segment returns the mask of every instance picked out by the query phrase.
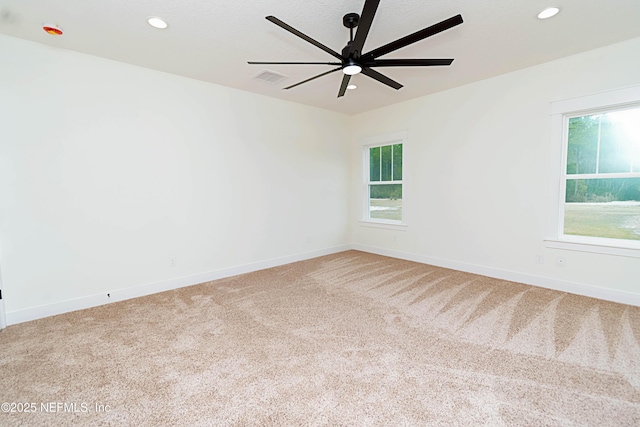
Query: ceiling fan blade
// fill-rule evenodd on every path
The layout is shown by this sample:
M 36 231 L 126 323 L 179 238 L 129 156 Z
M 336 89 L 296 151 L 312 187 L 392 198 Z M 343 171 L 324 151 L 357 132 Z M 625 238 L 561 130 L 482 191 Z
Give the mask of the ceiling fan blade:
M 248 61 L 248 64 L 252 64 L 253 65 L 257 64 L 270 65 L 342 65 L 341 63 L 335 62 L 270 62 L 252 61 Z
M 342 56 L 338 53 L 308 36 L 299 31 L 285 23 L 273 16 L 267 16 L 266 19 L 275 24 L 308 42 L 330 54 L 338 59 L 342 60 Z
M 351 75 L 344 74 L 343 77 L 341 85 L 339 91 L 337 98 L 344 96 L 351 77 Z
M 340 67 L 327 71 L 305 80 L 292 85 L 284 88 L 282 89 L 287 90 L 300 85 L 318 78 L 342 69 L 342 67 Z
M 363 66 L 362 73 L 376 80 L 397 90 L 403 87 L 403 85 L 374 70 L 370 68 L 364 67 Z
M 349 53 L 352 54 L 358 52 L 358 57 L 360 55 L 378 7 L 380 0 L 366 0 L 362 11 L 353 43 L 351 44 Z
M 380 47 L 369 52 L 362 57 L 363 61 L 371 60 L 414 43 L 463 23 L 462 15 L 457 15 L 426 28 L 409 35 Z
M 450 66 L 454 59 L 379 59 L 366 62 L 362 62 L 362 66 L 367 67 L 394 67 L 417 66 Z

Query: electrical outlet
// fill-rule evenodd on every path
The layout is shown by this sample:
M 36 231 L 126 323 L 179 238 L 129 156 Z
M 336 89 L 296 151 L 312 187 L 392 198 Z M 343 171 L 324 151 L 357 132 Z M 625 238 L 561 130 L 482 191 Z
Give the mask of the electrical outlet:
M 171 258 L 169 262 L 170 267 L 176 267 L 177 263 L 177 262 L 176 258 Z
M 566 257 L 562 256 L 558 256 L 556 260 L 556 266 L 559 267 L 564 268 L 566 265 Z
M 539 255 L 541 254 L 537 255 L 536 254 L 535 262 L 538 264 L 543 264 L 545 263 L 545 259 L 544 255 Z

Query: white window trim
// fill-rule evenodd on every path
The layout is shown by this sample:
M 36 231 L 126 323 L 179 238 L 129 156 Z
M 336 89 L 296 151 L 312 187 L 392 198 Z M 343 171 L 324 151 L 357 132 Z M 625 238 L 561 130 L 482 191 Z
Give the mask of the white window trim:
M 640 86 L 632 86 L 624 88 L 570 99 L 551 102 L 551 163 L 549 203 L 550 206 L 546 236 L 544 240 L 546 247 L 553 248 L 640 258 L 640 241 L 567 235 L 563 235 L 564 213 L 564 200 L 566 188 L 566 173 L 568 122 L 569 118 L 616 108 L 622 108 L 640 105 Z M 607 174 L 607 177 L 615 177 L 614 174 Z
M 359 222 L 361 226 L 391 229 L 401 231 L 406 230 L 408 225 L 407 220 L 407 211 L 406 192 L 407 188 L 406 179 L 407 140 L 408 132 L 405 130 L 363 138 L 361 139 L 362 163 L 363 168 L 362 175 L 362 184 L 360 193 L 362 197 L 362 208 Z M 369 218 L 369 200 L 368 196 L 369 192 L 368 186 L 369 180 L 369 148 L 379 146 L 391 145 L 403 143 L 403 159 L 402 200 L 402 221 Z M 389 185 L 398 181 L 389 181 Z

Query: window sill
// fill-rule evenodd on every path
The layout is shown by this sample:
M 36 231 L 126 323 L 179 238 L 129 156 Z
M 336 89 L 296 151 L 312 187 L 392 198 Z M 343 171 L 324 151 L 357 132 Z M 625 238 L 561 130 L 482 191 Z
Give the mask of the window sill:
M 360 225 L 364 227 L 381 228 L 385 229 L 389 229 L 399 231 L 406 231 L 408 226 L 404 223 L 388 222 L 381 221 L 365 220 L 359 220 Z
M 544 239 L 545 246 L 549 248 L 569 250 L 602 254 L 629 257 L 640 258 L 640 245 L 637 247 L 631 247 L 620 245 L 616 245 L 615 241 L 611 243 L 607 242 L 597 242 L 589 241 L 589 242 L 574 240 Z

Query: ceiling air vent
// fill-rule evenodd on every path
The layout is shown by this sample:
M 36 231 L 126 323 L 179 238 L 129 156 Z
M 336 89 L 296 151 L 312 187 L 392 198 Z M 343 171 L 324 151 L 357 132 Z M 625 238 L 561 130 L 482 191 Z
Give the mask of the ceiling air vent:
M 265 70 L 260 73 L 254 77 L 255 79 L 271 84 L 275 84 L 287 78 L 287 76 L 272 71 L 266 70 Z

